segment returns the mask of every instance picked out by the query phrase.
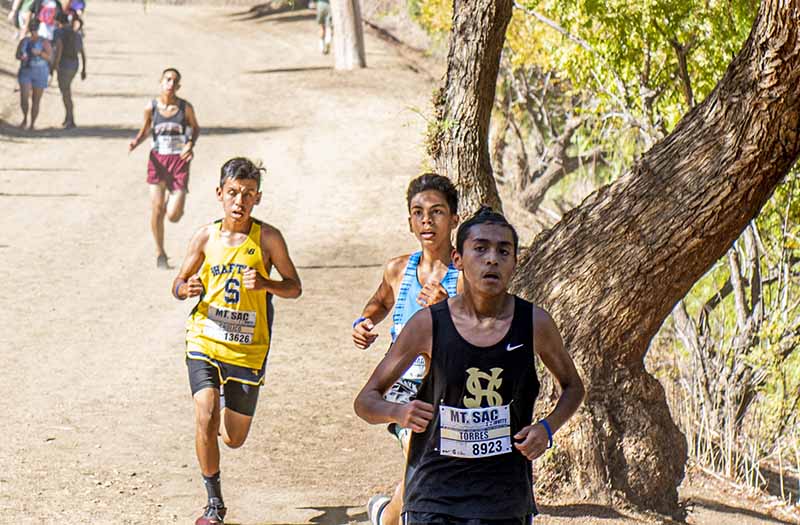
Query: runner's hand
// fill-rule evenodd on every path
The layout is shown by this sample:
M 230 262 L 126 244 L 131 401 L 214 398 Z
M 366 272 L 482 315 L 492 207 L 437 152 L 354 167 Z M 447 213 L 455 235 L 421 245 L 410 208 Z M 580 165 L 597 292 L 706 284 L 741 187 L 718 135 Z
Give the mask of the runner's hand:
M 442 286 L 440 282 L 436 280 L 432 280 L 425 284 L 419 294 L 416 300 L 419 305 L 423 307 L 428 307 L 441 301 L 447 299 L 449 295 L 446 289 Z
M 129 153 L 133 151 L 139 144 L 139 142 L 138 138 L 134 138 L 129 144 L 128 147 Z
M 265 279 L 258 273 L 256 269 L 250 267 L 243 272 L 243 284 L 246 289 L 251 290 L 259 290 L 265 288 Z
M 353 329 L 352 336 L 355 346 L 360 349 L 367 349 L 375 341 L 378 336 L 378 333 L 371 333 L 375 326 L 370 319 L 365 319 L 358 323 L 357 323 Z
M 201 280 L 198 274 L 194 274 L 187 280 L 185 285 L 186 297 L 192 297 L 200 295 L 204 292 L 204 288 Z
M 190 140 L 184 145 L 180 155 L 180 159 L 183 160 L 188 161 L 192 160 L 193 156 L 193 145 Z
M 549 441 L 547 432 L 543 425 L 538 423 L 522 428 L 514 437 L 514 447 L 518 449 L 528 460 L 534 460 L 543 454 L 548 447 Z
M 418 400 L 413 400 L 408 403 L 400 406 L 399 417 L 397 423 L 404 428 L 409 428 L 415 432 L 420 433 L 425 431 L 434 414 L 434 408 L 431 404 Z

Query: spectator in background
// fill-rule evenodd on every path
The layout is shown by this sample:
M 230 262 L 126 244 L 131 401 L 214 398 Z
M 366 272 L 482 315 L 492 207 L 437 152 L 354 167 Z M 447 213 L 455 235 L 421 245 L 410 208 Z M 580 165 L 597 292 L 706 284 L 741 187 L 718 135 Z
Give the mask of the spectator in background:
M 57 72 L 59 89 L 61 93 L 66 113 L 63 126 L 68 129 L 76 127 L 74 119 L 74 109 L 71 90 L 71 84 L 81 65 L 81 81 L 86 79 L 86 60 L 82 37 L 77 30 L 82 26 L 81 20 L 77 16 L 73 17 L 63 13 L 58 17 L 59 28 L 55 32 L 55 58 L 53 62 L 53 69 Z
M 328 54 L 330 50 L 330 46 L 332 38 L 332 21 L 330 4 L 329 0 L 317 0 L 316 5 L 316 21 L 320 28 L 320 51 L 324 54 Z
M 18 76 L 20 88 L 20 106 L 23 113 L 23 119 L 19 128 L 24 128 L 28 122 L 29 98 L 30 100 L 30 124 L 29 129 L 33 130 L 39 111 L 41 98 L 48 83 L 50 71 L 50 62 L 53 57 L 52 48 L 49 41 L 40 37 L 38 32 L 40 25 L 38 18 L 33 18 L 30 22 L 28 28 L 30 32 L 30 36 L 23 38 L 17 47 L 16 58 L 21 61 Z
M 81 26 L 75 30 L 80 31 L 82 27 L 85 20 L 85 12 L 86 4 L 85 0 L 68 0 L 64 6 L 64 10 L 67 15 L 73 15 L 73 17 L 76 17 L 81 20 Z
M 17 37 L 20 41 L 27 35 L 27 31 L 32 15 L 32 8 L 35 0 L 14 0 L 10 11 L 8 17 L 9 22 L 13 22 L 18 29 Z
M 57 17 L 64 12 L 60 0 L 34 0 L 32 9 L 40 23 L 39 28 L 39 36 L 51 42 L 53 41 L 57 22 Z

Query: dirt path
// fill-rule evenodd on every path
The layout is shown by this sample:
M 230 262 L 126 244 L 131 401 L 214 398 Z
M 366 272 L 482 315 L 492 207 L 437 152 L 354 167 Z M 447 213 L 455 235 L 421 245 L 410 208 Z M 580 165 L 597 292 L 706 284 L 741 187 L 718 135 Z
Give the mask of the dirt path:
M 360 353 L 350 346 L 348 326 L 375 285 L 385 258 L 414 247 L 405 227 L 403 193 L 408 180 L 422 168 L 424 123 L 414 109 L 425 107 L 432 86 L 382 42 L 368 37 L 368 70 L 341 75 L 331 70 L 331 58 L 319 56 L 311 12 L 292 12 L 249 21 L 227 9 L 151 6 L 146 16 L 138 4 L 113 4 L 92 2 L 88 28 L 89 80 L 75 83 L 78 130 L 61 131 L 62 108 L 55 87 L 46 91 L 38 133 L 22 133 L 5 123 L 0 128 L 0 299 L 5 306 L 0 340 L 4 364 L 0 392 L 6 428 L 0 454 L 0 522 L 19 523 L 192 523 L 204 501 L 194 453 L 191 403 L 182 356 L 183 324 L 191 304 L 174 301 L 168 291 L 174 272 L 157 271 L 149 230 L 144 146 L 128 157 L 125 147 L 138 128 L 144 106 L 157 91 L 158 74 L 166 66 L 178 67 L 184 75 L 182 95 L 195 105 L 203 132 L 192 168 L 191 191 L 184 220 L 167 228 L 167 250 L 176 265 L 193 230 L 220 214 L 213 192 L 221 162 L 238 153 L 262 159 L 269 171 L 258 216 L 282 228 L 304 282 L 304 295 L 299 301 L 277 301 L 274 346 L 251 437 L 242 450 L 223 450 L 223 484 L 231 524 L 336 524 L 367 520 L 362 506 L 371 494 L 389 489 L 401 470 L 400 451 L 384 431 L 358 421 L 351 409 L 352 399 L 386 345 L 371 353 Z M 540 523 L 629 523 L 606 509 L 584 506 L 573 509 L 551 508 Z M 700 508 L 695 523 L 772 523 L 759 512 L 738 513 L 735 505 Z M 16 123 L 15 95 L 10 90 L 16 65 L 5 55 L 0 61 L 1 106 L 13 106 L 0 114 Z

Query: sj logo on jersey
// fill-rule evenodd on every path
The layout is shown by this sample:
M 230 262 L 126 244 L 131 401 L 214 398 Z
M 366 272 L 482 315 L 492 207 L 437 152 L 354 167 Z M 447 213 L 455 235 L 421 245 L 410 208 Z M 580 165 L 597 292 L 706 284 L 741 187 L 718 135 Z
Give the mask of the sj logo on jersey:
M 492 368 L 489 374 L 473 367 L 466 370 L 467 375 L 466 386 L 467 390 L 474 397 L 464 396 L 463 403 L 466 408 L 480 408 L 485 397 L 489 406 L 499 406 L 503 402 L 502 397 L 498 391 L 503 382 L 500 376 L 503 372 L 503 368 Z M 483 386 L 482 380 L 487 382 L 486 389 Z

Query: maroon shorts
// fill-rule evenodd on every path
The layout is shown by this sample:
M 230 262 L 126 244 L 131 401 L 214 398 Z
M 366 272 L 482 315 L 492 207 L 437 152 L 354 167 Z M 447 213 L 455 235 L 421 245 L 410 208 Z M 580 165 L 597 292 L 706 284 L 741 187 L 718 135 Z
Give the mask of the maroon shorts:
M 184 191 L 188 193 L 188 185 L 190 161 L 182 160 L 179 154 L 172 154 L 162 155 L 151 149 L 149 157 L 147 173 L 147 183 L 152 184 L 157 184 L 164 182 L 167 188 L 170 192 L 180 190 Z

